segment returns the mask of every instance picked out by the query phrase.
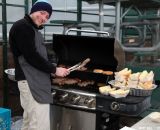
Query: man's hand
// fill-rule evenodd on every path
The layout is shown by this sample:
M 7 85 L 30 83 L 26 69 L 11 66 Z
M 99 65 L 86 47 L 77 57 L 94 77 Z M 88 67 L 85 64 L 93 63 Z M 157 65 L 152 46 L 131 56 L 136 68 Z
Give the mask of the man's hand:
M 68 75 L 69 75 L 70 71 L 67 69 L 62 67 L 58 67 L 57 66 L 55 75 L 60 77 L 64 77 Z

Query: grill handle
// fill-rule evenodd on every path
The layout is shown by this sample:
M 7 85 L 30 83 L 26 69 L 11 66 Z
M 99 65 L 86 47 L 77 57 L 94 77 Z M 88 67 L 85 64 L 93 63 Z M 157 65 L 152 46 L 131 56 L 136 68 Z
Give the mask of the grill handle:
M 66 34 L 67 36 L 70 31 L 79 32 L 91 33 L 104 34 L 108 37 L 110 36 L 110 33 L 108 32 L 102 31 L 98 31 L 88 30 L 74 29 L 69 29 L 65 32 L 65 36 Z

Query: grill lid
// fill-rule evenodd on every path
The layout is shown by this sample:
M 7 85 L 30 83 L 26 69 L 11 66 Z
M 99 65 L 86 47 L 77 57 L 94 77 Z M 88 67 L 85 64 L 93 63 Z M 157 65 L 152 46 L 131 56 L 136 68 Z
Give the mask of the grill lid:
M 58 58 L 58 64 L 73 65 L 87 58 L 89 58 L 92 60 L 87 64 L 87 68 L 91 69 L 100 68 L 98 69 L 110 70 L 115 71 L 117 67 L 117 61 L 114 56 L 114 43 L 115 39 L 113 38 L 100 37 L 82 36 L 65 35 L 53 34 L 53 48 Z

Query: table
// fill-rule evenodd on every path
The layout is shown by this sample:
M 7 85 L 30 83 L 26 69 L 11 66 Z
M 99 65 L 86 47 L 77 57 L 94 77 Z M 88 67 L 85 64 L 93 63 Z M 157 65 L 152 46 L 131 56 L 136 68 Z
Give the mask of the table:
M 131 128 L 134 128 L 136 130 L 160 130 L 160 123 L 158 123 L 151 121 L 151 118 L 150 120 L 149 115 L 147 116 L 132 126 Z

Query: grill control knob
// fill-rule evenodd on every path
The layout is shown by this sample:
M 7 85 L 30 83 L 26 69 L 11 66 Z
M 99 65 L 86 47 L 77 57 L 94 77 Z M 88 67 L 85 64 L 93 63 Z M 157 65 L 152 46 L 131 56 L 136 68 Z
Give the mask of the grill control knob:
M 86 99 L 85 102 L 85 104 L 88 106 L 86 107 L 93 108 L 96 106 L 96 102 L 94 98 L 89 98 L 91 99 Z
M 60 101 L 64 101 L 63 102 L 67 100 L 68 96 L 68 93 L 64 93 L 64 94 L 60 96 Z
M 72 102 L 73 104 L 77 104 L 80 100 L 81 96 L 80 98 L 80 95 L 77 95 L 72 98 Z
M 112 109 L 110 110 L 118 111 L 120 107 L 118 103 L 116 102 L 112 102 L 110 108 Z

